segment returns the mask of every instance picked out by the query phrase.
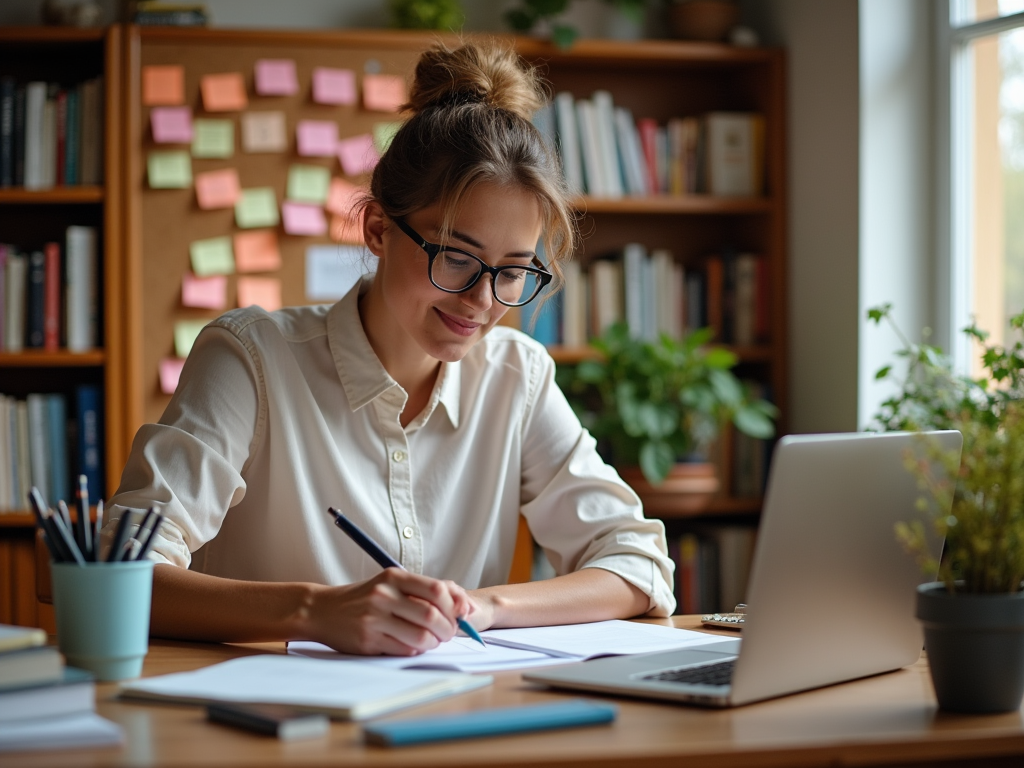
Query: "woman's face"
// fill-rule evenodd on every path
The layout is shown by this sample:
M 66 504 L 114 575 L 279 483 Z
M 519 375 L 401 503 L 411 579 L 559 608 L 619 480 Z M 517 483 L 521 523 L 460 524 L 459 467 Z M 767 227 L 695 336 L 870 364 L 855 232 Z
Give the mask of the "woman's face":
M 387 222 L 376 280 L 382 280 L 383 297 L 398 325 L 430 357 L 447 362 L 459 361 L 510 309 L 493 298 L 490 275 L 485 274 L 466 292 L 455 294 L 443 292 L 431 283 L 428 273 L 429 256 L 420 245 L 391 222 Z M 468 196 L 454 224 L 450 240 L 444 244 L 475 255 L 490 266 L 512 265 L 529 266 L 533 260 L 542 225 L 540 206 L 533 195 L 519 188 L 480 184 Z M 406 216 L 405 222 L 427 242 L 439 242 L 440 209 L 435 205 Z

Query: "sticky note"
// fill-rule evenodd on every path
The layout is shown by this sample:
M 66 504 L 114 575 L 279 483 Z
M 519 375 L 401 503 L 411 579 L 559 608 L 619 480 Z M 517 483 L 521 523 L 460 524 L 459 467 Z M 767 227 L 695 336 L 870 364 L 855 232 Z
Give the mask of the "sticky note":
M 237 111 L 243 109 L 248 105 L 243 76 L 239 73 L 210 74 L 202 77 L 200 83 L 204 109 L 210 112 Z
M 241 273 L 262 272 L 268 272 L 280 269 L 281 265 L 281 260 L 277 237 L 275 232 L 271 230 L 260 230 L 248 232 L 242 232 L 234 235 L 234 250 L 236 270 Z
M 320 206 L 291 202 L 283 202 L 281 211 L 284 229 L 287 234 L 305 236 L 319 236 L 327 233 L 327 223 L 323 210 Z
M 193 157 L 202 158 L 231 158 L 234 153 L 234 124 L 232 120 L 210 119 L 196 119 L 193 126 L 194 134 L 191 150 Z
M 372 171 L 379 160 L 379 155 L 374 145 L 372 135 L 364 134 L 341 140 L 337 142 L 337 153 L 345 174 L 349 176 L 355 176 Z
M 348 215 L 337 215 L 332 217 L 330 224 L 329 233 L 330 238 L 336 242 L 356 244 L 362 245 L 365 244 L 361 221 L 356 217 Z
M 176 65 L 168 66 L 143 66 L 142 71 L 142 98 L 144 106 L 172 106 L 184 104 L 184 70 L 182 66 Z
M 223 275 L 215 275 L 207 277 L 199 277 L 190 273 L 183 275 L 181 297 L 183 306 L 211 309 L 224 309 L 226 305 L 227 278 Z
M 191 110 L 187 107 L 157 107 L 152 109 L 150 113 L 151 129 L 154 142 L 159 143 L 191 143 L 193 138 L 193 131 Z
M 378 123 L 373 126 L 373 139 L 375 147 L 379 154 L 383 154 L 389 146 L 394 136 L 402 126 L 402 122 L 387 122 L 385 123 Z
M 293 165 L 289 167 L 286 196 L 289 200 L 322 205 L 326 202 L 330 186 L 330 171 L 326 168 L 318 166 L 300 165 Z
M 396 75 L 374 74 L 366 74 L 363 79 L 363 106 L 368 110 L 387 112 L 397 112 L 400 106 L 407 101 L 406 87 L 404 78 Z
M 236 224 L 241 228 L 276 227 L 280 220 L 277 205 L 276 195 L 273 188 L 266 187 L 262 188 L 243 189 L 235 208 Z
M 191 159 L 186 151 L 156 151 L 150 153 L 147 160 L 147 173 L 150 187 L 156 189 L 187 188 L 192 187 Z
M 209 323 L 209 319 L 201 319 L 197 320 L 184 320 L 175 322 L 174 331 L 175 355 L 179 358 L 187 358 L 192 348 L 197 337 L 204 327 Z
M 185 361 L 184 359 L 174 358 L 163 358 L 159 364 L 159 376 L 161 392 L 168 395 L 173 394 L 177 387 Z
M 366 190 L 340 178 L 335 178 L 331 180 L 325 208 L 332 213 L 342 215 L 348 215 L 366 192 Z
M 255 62 L 254 71 L 255 90 L 257 94 L 267 96 L 281 96 L 295 94 L 298 90 L 298 84 L 295 61 L 287 59 L 262 59 Z
M 313 69 L 312 80 L 312 93 L 314 102 L 322 104 L 343 105 L 350 105 L 356 103 L 356 85 L 355 74 L 352 70 L 318 67 Z
M 231 237 L 226 236 L 194 241 L 189 245 L 192 270 L 197 277 L 207 277 L 213 275 L 222 275 L 234 273 L 234 262 Z
M 286 151 L 288 145 L 285 113 L 280 111 L 248 112 L 243 114 L 241 118 L 242 140 L 243 151 L 250 153 L 282 152 Z
M 306 299 L 313 301 L 335 300 L 343 297 L 369 269 L 364 248 L 334 245 L 324 246 L 307 247 L 305 262 L 305 283 Z
M 229 208 L 234 206 L 240 195 L 240 185 L 237 171 L 232 168 L 196 174 L 195 185 L 197 201 L 200 208 L 206 210 Z
M 336 153 L 338 140 L 337 136 L 338 130 L 337 123 L 329 121 L 302 120 L 296 127 L 296 141 L 298 154 L 304 156 L 312 156 L 331 157 Z
M 281 294 L 281 282 L 279 278 L 261 277 L 239 277 L 237 283 L 238 307 L 258 306 L 269 312 L 277 311 L 282 305 Z

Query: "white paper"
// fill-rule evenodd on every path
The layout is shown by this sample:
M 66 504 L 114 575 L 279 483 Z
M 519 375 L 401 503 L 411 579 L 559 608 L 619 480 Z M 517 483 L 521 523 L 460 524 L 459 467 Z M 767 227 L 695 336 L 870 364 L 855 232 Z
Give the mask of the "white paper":
M 346 245 L 319 245 L 308 247 L 306 251 L 306 298 L 315 301 L 333 301 L 341 298 L 357 283 L 361 276 L 374 271 L 376 258 L 363 247 Z
M 119 744 L 123 742 L 123 732 L 119 725 L 90 712 L 62 717 L 51 717 L 17 721 L 0 724 L 0 752 L 17 751 L 65 749 Z

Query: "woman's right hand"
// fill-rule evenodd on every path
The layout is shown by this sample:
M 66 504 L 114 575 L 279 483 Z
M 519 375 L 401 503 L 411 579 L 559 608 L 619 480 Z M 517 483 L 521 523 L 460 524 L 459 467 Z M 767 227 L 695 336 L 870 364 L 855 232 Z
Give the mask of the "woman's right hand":
M 453 637 L 457 632 L 456 618 L 469 612 L 473 606 L 466 592 L 454 582 L 435 579 L 395 568 L 387 568 L 372 579 L 359 583 L 335 587 L 320 587 L 313 594 L 307 617 L 310 627 L 310 638 L 347 654 L 412 656 L 434 648 Z

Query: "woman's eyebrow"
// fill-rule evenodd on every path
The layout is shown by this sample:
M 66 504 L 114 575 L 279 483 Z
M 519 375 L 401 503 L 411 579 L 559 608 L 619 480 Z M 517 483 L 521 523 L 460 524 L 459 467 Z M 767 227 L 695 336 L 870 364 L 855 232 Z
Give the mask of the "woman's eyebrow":
M 451 235 L 453 238 L 458 239 L 471 246 L 481 250 L 486 250 L 486 247 L 470 236 L 457 230 L 452 230 Z M 517 258 L 527 258 L 531 259 L 536 258 L 536 254 L 532 251 L 518 251 L 505 254 L 506 257 Z

